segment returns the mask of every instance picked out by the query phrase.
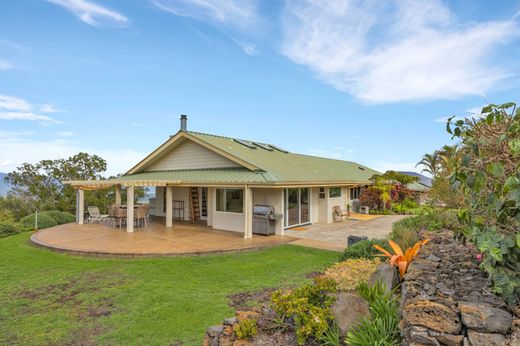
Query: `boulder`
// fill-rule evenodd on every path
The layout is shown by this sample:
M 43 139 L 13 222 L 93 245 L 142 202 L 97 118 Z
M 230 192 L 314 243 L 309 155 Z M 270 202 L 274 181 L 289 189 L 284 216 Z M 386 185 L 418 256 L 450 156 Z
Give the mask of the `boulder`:
M 235 317 L 232 317 L 224 319 L 223 324 L 226 325 L 233 325 L 237 323 L 238 321 L 239 320 Z
M 501 346 L 505 340 L 505 336 L 501 334 L 493 333 L 483 333 L 470 329 L 468 331 L 468 339 L 471 346 Z
M 255 345 L 251 342 L 246 340 L 236 340 L 235 342 L 234 340 L 233 346 L 253 346 Z
M 372 285 L 377 282 L 380 281 L 386 285 L 386 291 L 388 292 L 392 291 L 395 286 L 399 283 L 399 279 L 396 268 L 387 263 L 384 263 L 379 265 L 374 273 L 369 277 L 368 284 Z
M 438 340 L 438 341 L 444 345 L 451 346 L 458 346 L 462 345 L 464 337 L 463 335 L 455 335 L 442 333 L 439 335 L 434 337 Z
M 403 310 L 403 315 L 407 324 L 413 326 L 422 326 L 438 332 L 450 334 L 457 334 L 461 329 L 461 323 L 458 314 L 452 309 L 439 303 L 427 300 L 420 300 L 407 304 Z
M 204 346 L 210 346 L 212 341 L 213 341 L 213 338 L 206 334 L 203 340 L 202 346 L 203 345 Z
M 357 294 L 342 292 L 336 293 L 336 299 L 331 308 L 332 313 L 337 324 L 341 335 L 345 336 L 349 330 L 357 324 L 363 316 L 370 318 L 370 312 L 368 303 Z
M 260 315 L 258 312 L 254 311 L 236 311 L 236 317 L 239 322 L 248 319 L 256 320 L 258 319 Z
M 440 343 L 434 338 L 430 336 L 426 328 L 416 327 L 412 327 L 410 331 L 410 337 L 411 341 L 419 344 L 426 345 L 436 346 L 440 346 Z
M 482 332 L 491 333 L 499 333 L 506 334 L 512 328 L 512 315 L 508 312 L 494 307 L 488 304 L 483 303 L 459 302 L 459 307 L 463 324 L 469 328 Z
M 223 331 L 224 327 L 221 325 L 215 325 L 217 326 L 212 326 L 207 329 L 206 333 L 211 337 L 216 337 L 220 335 Z

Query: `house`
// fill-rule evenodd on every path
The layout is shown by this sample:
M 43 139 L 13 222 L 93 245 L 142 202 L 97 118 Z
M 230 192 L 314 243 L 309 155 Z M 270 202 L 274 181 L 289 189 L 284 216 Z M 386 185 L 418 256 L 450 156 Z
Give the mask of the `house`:
M 417 181 L 407 185 L 407 188 L 414 192 L 415 198 L 417 202 L 421 205 L 425 204 L 428 200 L 429 196 L 428 197 L 429 191 L 433 184 L 433 179 L 416 172 L 404 171 L 399 172 L 399 173 L 414 177 L 417 177 Z
M 115 187 L 116 204 L 121 204 L 121 190 L 125 187 L 128 201 L 127 218 L 133 220 L 134 186 L 155 186 L 157 195 L 150 202 L 150 214 L 165 218 L 165 227 L 171 227 L 175 221 L 202 221 L 212 228 L 244 233 L 245 238 L 252 238 L 253 205 L 270 204 L 281 217 L 275 224 L 275 234 L 283 235 L 285 229 L 311 223 L 333 223 L 332 208 L 337 205 L 343 209 L 360 195 L 360 186 L 371 184 L 370 177 L 379 172 L 357 163 L 292 153 L 275 145 L 187 131 L 187 117 L 182 115 L 180 130 L 122 176 L 109 180 L 71 181 L 65 182 L 76 187 L 78 192 L 77 209 L 84 210 L 83 190 L 108 187 Z M 134 226 L 131 222 L 127 224 L 127 231 L 132 233 Z M 83 214 L 78 213 L 78 223 L 83 223 Z

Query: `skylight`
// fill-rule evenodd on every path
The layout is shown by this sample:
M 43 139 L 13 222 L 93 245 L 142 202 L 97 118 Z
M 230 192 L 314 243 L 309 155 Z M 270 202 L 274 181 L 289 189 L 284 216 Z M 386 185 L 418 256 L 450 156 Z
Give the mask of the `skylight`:
M 256 149 L 255 145 L 251 142 L 243 140 L 236 139 L 232 139 L 236 142 L 248 148 L 252 149 Z
M 286 150 L 271 144 L 269 146 L 272 148 L 277 150 L 283 153 L 290 153 Z
M 253 144 L 261 148 L 269 151 L 273 151 L 273 147 L 272 149 L 269 145 L 256 142 L 253 142 Z

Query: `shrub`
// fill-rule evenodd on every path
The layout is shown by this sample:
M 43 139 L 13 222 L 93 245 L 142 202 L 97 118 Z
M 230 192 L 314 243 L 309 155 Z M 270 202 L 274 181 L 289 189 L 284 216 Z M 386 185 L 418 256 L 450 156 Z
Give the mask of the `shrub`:
M 344 253 L 340 256 L 340 262 L 349 259 L 355 259 L 360 258 L 371 259 L 376 258 L 379 253 L 373 246 L 374 243 L 385 248 L 390 249 L 386 240 L 380 239 L 371 239 L 369 240 L 362 240 L 355 243 L 345 249 Z
M 44 213 L 39 213 L 38 216 L 38 229 L 42 229 L 52 227 L 57 225 L 58 224 L 55 219 L 48 215 Z M 24 217 L 20 220 L 20 224 L 23 228 L 30 229 L 34 229 L 35 225 L 35 214 L 31 214 Z
M 336 291 L 336 285 L 333 280 L 322 278 L 316 278 L 314 282 L 293 290 L 284 291 L 280 290 L 274 291 L 271 297 L 271 301 L 274 311 L 284 320 L 289 319 L 293 321 L 296 327 L 297 342 L 301 345 L 305 344 L 309 338 L 319 340 L 329 328 L 329 324 L 333 319 L 330 308 L 335 299 L 329 294 Z
M 323 275 L 325 278 L 334 280 L 336 282 L 338 289 L 345 291 L 354 290 L 360 282 L 367 281 L 371 274 L 376 271 L 377 267 L 380 263 L 379 258 L 371 259 L 360 258 L 358 259 L 348 259 L 342 262 L 337 263 L 328 268 Z
M 358 286 L 358 293 L 368 302 L 370 310 L 371 318 L 362 318 L 360 322 L 347 334 L 346 342 L 352 346 L 394 345 L 400 344 L 399 323 L 399 303 L 396 298 L 391 292 L 386 293 L 386 285 L 379 282 L 371 286 L 363 283 Z
M 508 304 L 515 305 L 520 299 L 520 171 L 518 163 L 520 162 L 520 110 L 514 102 L 501 105 L 488 105 L 482 109 L 481 117 L 454 121 L 449 120 L 447 130 L 461 142 L 459 152 L 461 159 L 456 162 L 450 183 L 464 192 L 467 210 L 460 216 L 467 227 L 466 235 L 484 254 L 481 266 L 489 275 L 494 285 L 494 291 L 502 296 Z
M 6 237 L 12 235 L 20 233 L 20 229 L 14 224 L 9 222 L 0 222 L 0 238 Z
M 339 328 L 336 322 L 334 320 L 329 326 L 329 327 L 322 337 L 320 339 L 320 346 L 338 346 L 342 345 L 341 338 L 341 336 Z
M 399 244 L 403 248 L 412 247 L 419 239 L 419 233 L 421 230 L 434 231 L 445 229 L 450 229 L 456 234 L 460 233 L 464 228 L 462 224 L 458 221 L 457 211 L 453 210 L 445 210 L 439 209 L 433 211 L 401 219 L 393 224 L 389 238 Z
M 51 216 L 59 225 L 61 224 L 70 223 L 75 221 L 75 217 L 72 213 L 54 210 L 52 211 L 46 211 L 41 213 L 40 215 L 44 214 L 47 215 Z
M 256 320 L 252 319 L 246 319 L 241 321 L 238 325 L 234 327 L 234 330 L 238 338 L 242 340 L 249 339 L 253 338 L 257 333 L 257 324 Z

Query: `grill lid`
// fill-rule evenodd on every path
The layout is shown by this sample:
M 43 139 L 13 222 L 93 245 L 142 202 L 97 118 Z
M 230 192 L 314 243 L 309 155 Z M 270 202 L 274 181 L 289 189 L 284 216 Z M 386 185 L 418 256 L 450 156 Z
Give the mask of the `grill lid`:
M 253 208 L 253 214 L 258 215 L 269 215 L 273 213 L 274 213 L 274 208 L 270 205 L 255 205 Z

